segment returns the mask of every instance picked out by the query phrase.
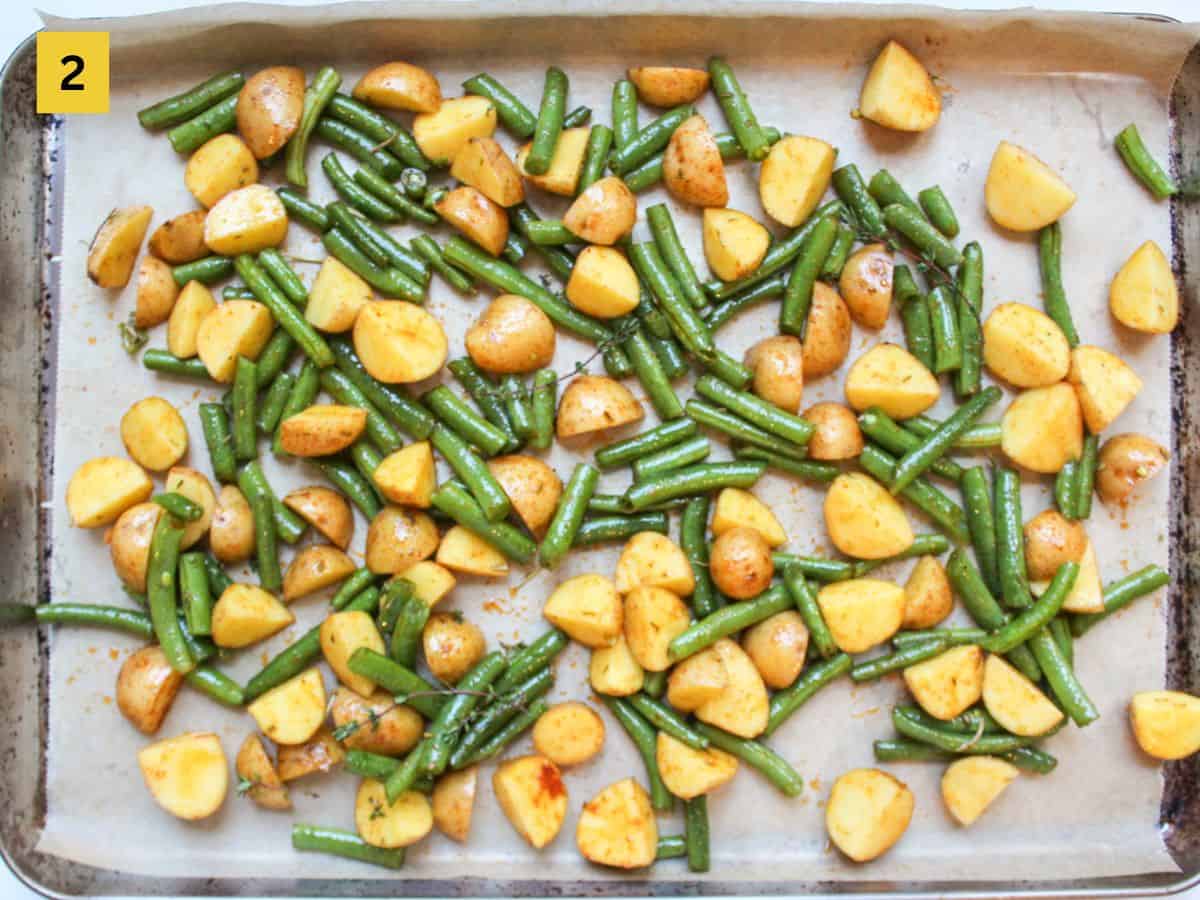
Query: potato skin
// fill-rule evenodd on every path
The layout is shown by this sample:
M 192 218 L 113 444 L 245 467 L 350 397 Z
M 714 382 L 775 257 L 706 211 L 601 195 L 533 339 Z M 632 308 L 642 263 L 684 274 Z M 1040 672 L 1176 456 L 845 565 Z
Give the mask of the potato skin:
M 563 216 L 563 223 L 568 230 L 590 244 L 610 247 L 631 232 L 637 217 L 637 198 L 620 177 L 608 176 L 597 181 L 582 191 Z
M 149 251 L 168 264 L 177 265 L 197 260 L 208 254 L 208 249 L 204 242 L 204 223 L 206 215 L 206 210 L 193 210 L 168 220 L 155 229 L 148 242 Z
M 240 91 L 236 110 L 238 131 L 257 160 L 262 160 L 283 147 L 298 128 L 303 108 L 305 88 L 305 75 L 301 68 L 290 66 L 272 66 L 257 72 L 247 80 Z
M 161 260 L 153 256 L 145 256 L 138 266 L 136 303 L 134 317 L 134 325 L 139 328 L 149 328 L 167 321 L 178 297 L 180 290 L 173 277 L 171 267 Z
M 473 766 L 463 770 L 449 772 L 438 779 L 431 796 L 431 802 L 435 827 L 449 838 L 461 843 L 466 841 L 469 834 L 477 786 L 478 766 Z
M 803 347 L 803 375 L 805 379 L 817 378 L 837 370 L 849 355 L 852 334 L 852 324 L 850 312 L 845 302 L 837 291 L 819 280 L 814 286 Z
M 319 457 L 337 453 L 353 444 L 362 433 L 366 425 L 367 411 L 359 407 L 328 404 L 317 404 L 285 419 L 279 425 L 280 445 L 285 452 L 297 457 Z
M 422 633 L 422 642 L 426 662 L 432 672 L 439 680 L 451 684 L 457 683 L 482 657 L 486 650 L 486 643 L 480 628 L 455 613 L 434 613 L 429 618 Z
M 225 484 L 221 489 L 210 526 L 209 534 L 210 548 L 217 559 L 225 564 L 236 564 L 249 559 L 255 548 L 255 536 L 252 512 L 249 503 L 238 487 Z
M 133 272 L 138 253 L 153 212 L 150 206 L 134 206 L 113 210 L 99 227 L 90 245 L 87 260 L 87 273 L 90 280 L 101 288 L 120 288 L 127 284 Z
M 554 355 L 556 344 L 556 332 L 553 324 L 544 312 L 527 299 L 514 294 L 502 294 L 493 301 L 466 334 L 465 341 L 467 351 L 474 362 L 486 371 L 499 374 L 518 374 L 532 372 L 549 365 Z
M 147 502 L 137 504 L 124 511 L 116 521 L 109 539 L 111 556 L 117 575 L 127 588 L 137 593 L 145 593 L 150 544 L 154 530 L 163 510 L 158 504 Z
M 126 719 L 144 734 L 153 734 L 157 732 L 170 708 L 183 680 L 183 675 L 173 670 L 160 647 L 153 645 L 142 648 L 130 656 L 123 664 L 118 675 L 116 690 L 116 699 L 119 710 Z
M 379 300 L 366 304 L 356 317 L 352 333 L 354 346 L 364 366 L 372 376 L 387 383 L 410 383 L 423 380 L 437 373 L 445 362 L 449 344 L 440 321 L 424 309 L 406 301 Z
M 758 342 L 747 351 L 744 359 L 746 365 L 754 371 L 753 392 L 761 398 L 788 412 L 794 413 L 798 412 L 803 393 L 804 379 L 803 346 L 798 338 L 788 335 L 777 335 Z
M 1030 579 L 1036 581 L 1051 579 L 1063 563 L 1080 561 L 1086 547 L 1087 537 L 1082 523 L 1067 519 L 1055 509 L 1045 509 L 1024 525 L 1025 558 Z
M 396 755 L 407 752 L 420 740 L 425 725 L 420 714 L 408 706 L 396 706 L 392 696 L 383 691 L 377 691 L 369 697 L 364 697 L 345 687 L 339 687 L 334 694 L 330 708 L 331 719 L 335 728 L 354 722 L 367 722 L 342 741 L 346 748 L 390 755 Z
M 723 160 L 708 124 L 702 116 L 694 115 L 682 123 L 671 136 L 663 158 L 663 184 L 677 200 L 701 207 L 723 207 L 728 203 L 729 195 Z
M 866 475 L 855 472 L 838 476 L 827 491 L 824 502 L 824 518 L 832 542 L 842 552 L 860 559 L 881 559 L 898 554 L 909 547 L 914 539 L 911 526 L 903 509 L 884 487 Z
M 746 527 L 737 527 L 723 533 L 713 542 L 710 553 L 709 570 L 714 582 L 720 591 L 733 599 L 742 600 L 755 597 L 769 586 L 775 571 L 769 545 L 756 530 Z
M 537 536 L 543 533 L 556 512 L 563 488 L 561 480 L 552 468 L 539 458 L 522 454 L 514 454 L 493 458 L 487 462 L 488 469 L 500 484 L 522 522 Z
M 509 220 L 504 208 L 495 203 L 475 188 L 464 185 L 447 192 L 435 205 L 435 210 L 447 222 L 455 227 L 469 239 L 493 256 L 499 256 L 505 245 L 509 230 Z
M 855 862 L 867 862 L 883 854 L 902 836 L 910 821 L 915 803 L 912 792 L 906 785 L 887 773 L 877 769 L 857 769 L 845 773 L 836 780 L 831 790 L 825 813 L 827 831 L 833 844 Z
M 1049 316 L 1027 305 L 1016 303 L 1003 303 L 994 309 L 983 324 L 983 362 L 994 375 L 1017 387 L 1029 388 L 1053 385 L 1067 377 L 1071 357 L 1069 344 L 1061 329 Z
M 235 771 L 238 777 L 251 784 L 245 792 L 250 799 L 263 808 L 273 810 L 290 810 L 291 806 L 289 791 L 280 778 L 277 770 L 257 734 L 252 731 L 245 739 L 238 752 L 235 762 Z
M 355 98 L 377 107 L 421 113 L 435 113 L 442 104 L 442 95 L 439 82 L 433 74 L 422 68 L 402 61 L 393 61 L 379 66 L 365 73 L 351 92 Z
M 1018 395 L 1005 412 L 1001 421 L 1001 449 L 1008 458 L 1024 468 L 1043 474 L 1055 474 L 1069 461 L 1079 459 L 1082 452 L 1084 424 L 1078 397 L 1073 387 L 1063 382 L 1043 388 L 1031 388 Z
M 571 379 L 560 400 L 556 423 L 557 436 L 562 439 L 604 430 L 631 423 L 641 421 L 644 416 L 642 405 L 623 384 L 605 376 L 582 375 Z
M 378 574 L 395 574 L 422 560 L 427 559 L 436 551 L 439 540 L 438 531 L 432 519 L 422 512 L 406 510 L 393 506 L 387 506 L 372 521 L 367 532 L 365 556 L 368 569 Z
M 1105 503 L 1121 504 L 1127 500 L 1135 488 L 1143 482 L 1155 476 L 1169 461 L 1170 455 L 1168 450 L 1146 436 L 1135 433 L 1121 433 L 1110 438 L 1100 447 L 1096 475 L 1096 491 Z
M 347 548 L 353 533 L 354 519 L 348 502 L 340 493 L 332 489 L 320 485 L 301 488 L 289 492 L 283 499 L 284 504 L 303 518 L 333 544 L 343 550 Z
M 930 628 L 945 620 L 954 609 L 954 596 L 945 569 L 940 561 L 934 556 L 922 556 L 904 585 L 905 597 L 903 628 L 916 630 Z
M 863 451 L 864 439 L 856 416 L 847 406 L 834 402 L 826 402 L 813 405 L 803 412 L 802 417 L 817 427 L 807 446 L 809 457 L 814 460 L 835 461 L 856 458 Z
M 894 264 L 891 254 L 883 244 L 875 243 L 856 250 L 846 261 L 839 279 L 839 288 L 841 296 L 847 305 L 854 320 L 864 327 L 872 329 L 881 329 L 888 319 L 893 291 L 892 278 Z
M 587 761 L 599 753 L 603 746 L 605 738 L 605 724 L 596 712 L 582 702 L 572 701 L 551 706 L 537 721 L 532 731 L 532 739 L 535 750 L 559 766 L 577 765 Z
M 793 683 L 803 667 L 808 645 L 809 633 L 799 613 L 793 610 L 787 610 L 776 614 L 754 625 L 745 632 L 741 640 L 742 646 L 758 671 L 767 687 L 774 689 L 786 688 Z
M 638 98 L 649 105 L 669 108 L 697 100 L 708 88 L 710 78 L 707 70 L 685 67 L 649 66 L 628 68 L 627 75 L 636 87 Z

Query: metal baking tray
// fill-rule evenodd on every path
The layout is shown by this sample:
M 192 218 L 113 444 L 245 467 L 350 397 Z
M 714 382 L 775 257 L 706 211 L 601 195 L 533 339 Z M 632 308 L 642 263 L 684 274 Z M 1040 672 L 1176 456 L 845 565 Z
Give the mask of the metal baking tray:
M 0 75 L 0 262 L 5 288 L 5 312 L 0 322 L 0 596 L 23 603 L 48 600 L 51 553 L 45 509 L 52 475 L 56 325 L 60 310 L 58 263 L 65 146 L 61 118 L 35 115 L 35 41 L 31 35 L 11 56 Z M 34 850 L 45 815 L 45 746 L 47 723 L 47 647 L 38 629 L 0 632 L 0 814 L 0 856 L 28 887 L 47 896 L 150 895 L 362 896 L 378 893 L 386 881 L 349 879 L 214 879 L 197 872 L 170 879 L 135 876 L 67 861 Z M 419 878 L 390 883 L 391 893 L 425 897 L 500 896 L 779 895 L 851 895 L 867 897 L 1104 897 L 1166 895 L 1200 883 L 1200 755 L 1167 765 L 1158 825 L 1181 873 L 1087 880 L 1006 882 L 890 881 L 756 881 L 753 873 L 737 873 L 737 880 L 698 882 L 687 877 L 650 883 L 634 876 L 584 882 Z M 1170 477 L 1170 587 L 1168 597 L 1168 687 L 1200 693 L 1200 624 L 1189 600 L 1200 588 L 1200 520 L 1194 519 L 1193 504 L 1200 505 L 1200 443 L 1200 314 L 1194 309 L 1200 284 L 1200 205 L 1171 201 L 1172 251 L 1185 296 L 1180 324 L 1171 339 L 1171 369 L 1175 458 Z M 1173 87 L 1170 104 L 1171 162 L 1176 173 L 1194 172 L 1200 164 L 1200 44 L 1190 54 Z M 680 40 L 700 43 L 708 27 Z M 629 27 L 630 17 L 623 17 L 616 27 Z

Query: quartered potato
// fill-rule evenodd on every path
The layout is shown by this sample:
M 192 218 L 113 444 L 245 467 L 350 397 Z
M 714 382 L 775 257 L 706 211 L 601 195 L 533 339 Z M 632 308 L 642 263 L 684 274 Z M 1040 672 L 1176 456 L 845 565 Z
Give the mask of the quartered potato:
M 843 853 L 855 862 L 866 862 L 881 856 L 902 837 L 910 822 L 915 804 L 913 793 L 905 784 L 887 773 L 877 769 L 854 769 L 838 777 L 831 790 L 825 812 L 826 828 L 832 842 Z
M 564 214 L 563 225 L 582 240 L 593 245 L 610 246 L 618 242 L 632 231 L 637 218 L 637 198 L 620 177 L 609 176 L 598 180 L 581 192 Z
M 937 379 L 919 360 L 902 347 L 887 342 L 875 345 L 855 361 L 846 376 L 845 393 L 849 406 L 858 412 L 877 405 L 891 418 L 899 420 L 910 418 L 926 411 L 937 401 L 940 391 Z
M 828 143 L 816 138 L 797 135 L 786 135 L 774 144 L 761 166 L 758 187 L 760 200 L 766 214 L 782 225 L 794 228 L 804 223 L 815 209 L 829 186 L 837 151 Z
M 265 735 L 277 744 L 297 745 L 305 743 L 315 734 L 324 721 L 326 712 L 326 695 L 320 668 L 313 667 L 268 691 L 247 706 L 247 710 Z
M 1071 351 L 1066 337 L 1055 321 L 1041 311 L 1020 303 L 1002 303 L 994 309 L 983 324 L 983 360 L 991 373 L 1017 387 L 1029 388 L 1053 385 L 1065 378 L 1071 363 Z
M 1153 477 L 1166 465 L 1170 458 L 1169 450 L 1144 435 L 1133 433 L 1124 433 L 1113 436 L 1102 445 L 1099 452 L 1096 476 L 1096 491 L 1105 503 L 1124 503 L 1132 492 L 1143 482 Z
M 258 164 L 251 150 L 241 138 L 232 134 L 222 134 L 211 139 L 195 151 L 187 162 L 184 175 L 185 185 L 199 203 L 206 208 L 211 208 L 223 197 L 232 191 L 257 182 L 259 175 Z
M 488 470 L 501 486 L 521 522 L 537 537 L 543 534 L 557 510 L 563 487 L 561 480 L 552 468 L 539 458 L 523 454 L 514 454 L 492 458 L 487 462 Z M 618 568 L 618 583 L 621 578 Z
M 217 304 L 208 288 L 200 282 L 192 281 L 186 284 L 174 302 L 167 323 L 166 339 L 168 351 L 181 359 L 188 359 L 197 356 L 199 331 L 202 323 Z
M 388 505 L 371 521 L 366 538 L 365 558 L 367 567 L 376 574 L 396 574 L 433 555 L 439 542 L 439 534 L 435 523 L 424 513 Z
M 277 756 L 277 767 L 279 778 L 286 783 L 313 774 L 323 774 L 334 770 L 345 761 L 345 752 L 340 744 L 334 737 L 329 729 L 323 727 L 311 738 L 302 744 L 294 745 L 280 745 Z
M 643 669 L 654 672 L 667 670 L 671 663 L 668 648 L 672 640 L 686 630 L 691 621 L 690 611 L 680 598 L 664 588 L 640 586 L 625 594 L 623 624 L 625 638 L 634 657 Z
M 337 258 L 330 256 L 325 258 L 309 291 L 309 297 L 304 312 L 305 319 L 318 330 L 329 333 L 340 333 L 350 331 L 353 327 L 360 311 L 372 301 L 374 296 L 370 285 Z
M 865 118 L 889 129 L 908 132 L 919 132 L 931 129 L 941 115 L 941 97 L 924 65 L 903 46 L 894 40 L 889 40 L 874 60 L 862 88 L 859 101 L 859 113 Z
M 1090 540 L 1085 540 L 1084 548 L 1078 560 L 1079 571 L 1074 583 L 1061 608 L 1068 613 L 1100 613 L 1104 607 L 1103 587 L 1101 582 L 1098 564 L 1093 546 Z M 1040 596 L 1049 586 L 1050 580 L 1034 580 L 1031 576 L 1030 589 L 1034 594 Z
M 437 551 L 436 559 L 439 564 L 453 571 L 490 578 L 502 577 L 508 574 L 509 566 L 505 556 L 473 532 L 461 526 L 456 525 L 450 528 L 443 536 Z
M 131 277 L 140 247 L 153 213 L 150 206 L 131 206 L 113 210 L 99 228 L 90 245 L 87 260 L 87 274 L 91 281 L 102 288 L 123 288 Z
M 151 253 L 168 264 L 177 265 L 198 260 L 209 253 L 203 239 L 206 210 L 193 210 L 168 220 L 162 224 L 152 233 L 148 242 L 148 248 Z
M 393 503 L 420 508 L 428 508 L 436 482 L 436 472 L 431 447 L 428 441 L 420 441 L 402 448 L 385 457 L 373 473 L 373 481 L 385 498 Z
M 727 282 L 734 281 L 752 273 L 758 268 L 770 244 L 771 237 L 766 228 L 747 214 L 728 208 L 709 208 L 704 210 L 702 223 L 704 254 L 710 269 L 717 278 Z
M 818 605 L 839 649 L 849 654 L 862 653 L 888 640 L 901 628 L 905 606 L 905 594 L 903 589 L 893 583 L 871 578 L 857 578 L 821 586 L 817 596 Z
M 1020 232 L 1036 231 L 1058 220 L 1071 208 L 1077 196 L 1060 176 L 1030 152 L 1006 141 L 1001 141 L 992 158 L 985 185 L 985 201 L 989 216 L 1001 227 Z
M 1015 398 L 1001 420 L 1001 449 L 1012 461 L 1032 471 L 1045 474 L 1055 474 L 1068 462 L 1080 458 L 1083 445 L 1083 419 L 1076 391 L 1066 382 L 1046 387 L 1026 390 Z
M 532 731 L 532 740 L 535 751 L 546 757 L 559 766 L 568 766 L 581 764 L 593 758 L 603 747 L 605 736 L 604 722 L 597 713 L 582 702 L 567 702 L 552 706 L 537 720 Z
M 747 629 L 740 638 L 742 646 L 768 687 L 776 690 L 788 687 L 795 681 L 803 668 L 808 646 L 809 632 L 800 615 L 791 609 L 775 614 Z
M 824 518 L 831 541 L 839 551 L 859 559 L 883 559 L 901 553 L 911 545 L 914 539 L 912 528 L 903 509 L 887 489 L 866 474 L 858 473 L 844 473 L 836 478 L 827 491 L 824 501 Z
M 228 788 L 228 765 L 217 734 L 190 732 L 146 746 L 138 752 L 138 763 L 147 786 L 156 802 L 169 813 L 184 820 L 199 820 L 214 814 L 224 802 Z
M 437 373 L 444 364 L 448 350 L 447 338 L 439 320 L 423 309 L 409 302 L 382 300 L 369 303 L 360 310 L 353 327 L 353 341 L 356 352 L 367 371 L 375 378 L 386 383 L 410 383 L 423 380 Z
M 982 698 L 987 711 L 1006 730 L 1019 736 L 1038 736 L 1047 733 L 1063 720 L 1064 714 L 1041 690 L 1000 656 L 989 654 L 984 665 L 984 674 Z
M 1073 349 L 1067 380 L 1075 386 L 1085 424 L 1091 434 L 1098 434 L 1107 429 L 1141 391 L 1142 382 L 1132 368 L 1114 354 L 1095 346 L 1080 346 Z
M 987 756 L 969 756 L 955 761 L 948 766 L 941 781 L 941 794 L 947 810 L 960 825 L 967 826 L 973 824 L 1010 783 L 1020 775 L 1020 769 L 1005 760 Z
M 456 155 L 449 174 L 462 183 L 476 189 L 494 203 L 504 207 L 511 207 L 524 201 L 525 193 L 519 170 L 500 144 L 490 137 L 471 137 Z
M 589 246 L 584 248 L 576 259 L 566 286 L 566 296 L 571 305 L 585 313 L 600 318 L 614 318 L 627 314 L 636 308 L 640 301 L 639 282 L 635 272 L 623 253 L 613 247 Z
M 1068 519 L 1055 509 L 1045 509 L 1024 525 L 1023 532 L 1026 565 L 1029 578 L 1033 581 L 1050 581 L 1063 563 L 1080 562 L 1088 543 L 1087 535 L 1081 522 Z
M 478 768 L 473 766 L 460 771 L 451 771 L 438 778 L 431 796 L 432 813 L 435 827 L 446 836 L 460 843 L 465 843 L 469 835 L 475 799 L 477 791 Z
M 462 618 L 460 614 L 446 613 L 433 613 L 429 618 L 422 633 L 422 644 L 426 662 L 434 676 L 440 681 L 449 684 L 456 684 L 486 653 L 486 643 L 483 634 L 478 627 Z
M 138 464 L 152 471 L 160 472 L 170 468 L 186 454 L 188 447 L 188 433 L 182 417 L 172 404 L 162 397 L 153 396 L 137 401 L 121 417 L 120 430 L 122 441 L 128 453 Z
M 645 416 L 642 405 L 622 383 L 606 376 L 582 375 L 571 379 L 561 397 L 556 420 L 556 431 L 559 439 L 566 439 L 609 429 L 639 421 Z
M 903 677 L 906 685 L 922 709 L 935 718 L 945 721 L 952 719 L 978 702 L 982 695 L 984 672 L 984 652 L 975 644 L 952 648 L 936 656 L 903 669 Z
M 435 111 L 419 114 L 413 119 L 412 134 L 422 152 L 431 161 L 445 161 L 452 164 L 457 155 L 472 137 L 491 137 L 495 130 L 497 121 L 496 111 L 490 100 L 477 96 L 465 96 L 442 101 Z
M 713 135 L 705 119 L 699 115 L 694 115 L 685 121 L 673 132 L 663 156 L 663 184 L 671 195 L 682 202 L 705 208 L 724 207 L 729 198 L 723 158 Z
M 615 642 L 611 646 L 592 649 L 589 665 L 589 682 L 593 690 L 602 695 L 622 697 L 634 694 L 641 690 L 644 683 L 645 673 L 631 652 L 623 634 L 619 634 Z
M 569 579 L 558 585 L 546 601 L 543 614 L 549 621 L 579 643 L 592 648 L 610 647 L 622 633 L 624 610 L 620 597 L 613 583 L 601 574 L 583 574 Z
M 625 543 L 617 563 L 616 572 L 616 588 L 621 594 L 625 594 L 640 586 L 663 588 L 681 598 L 691 594 L 695 586 L 695 577 L 690 563 L 680 547 L 664 535 L 654 532 L 638 532 Z
M 656 856 L 658 833 L 656 820 L 649 796 L 639 783 L 632 778 L 626 778 L 607 787 L 584 805 L 577 824 L 576 841 L 579 850 L 584 857 L 593 863 L 626 869 L 642 868 L 652 864 Z
M 553 324 L 543 311 L 526 298 L 513 294 L 501 294 L 490 303 L 478 320 L 466 333 L 465 346 L 472 360 L 482 369 L 496 374 L 521 374 L 535 371 L 548 365 L 553 357 L 556 345 L 556 332 Z
M 116 690 L 116 700 L 118 708 L 124 717 L 140 731 L 145 734 L 156 734 L 170 708 L 185 676 L 173 669 L 160 647 L 152 645 L 141 649 L 130 656 L 122 665 L 118 675 Z
M 848 307 L 837 291 L 820 280 L 814 286 L 803 346 L 803 376 L 808 381 L 836 371 L 848 357 L 852 335 L 852 321 Z
M 723 488 L 717 498 L 711 525 L 712 534 L 719 536 L 725 532 L 740 527 L 748 528 L 758 532 L 770 547 L 775 548 L 787 543 L 787 536 L 782 526 L 769 507 L 748 491 L 737 488 Z
M 628 78 L 636 87 L 639 100 L 652 106 L 671 107 L 693 102 L 703 95 L 709 84 L 709 73 L 704 69 L 663 66 L 630 67 L 627 71 Z
M 359 786 L 355 801 L 355 825 L 358 835 L 370 846 L 392 849 L 411 846 L 429 834 L 433 827 L 433 814 L 429 799 L 421 792 L 413 790 L 405 791 L 392 803 L 388 802 L 384 783 L 373 779 L 364 779 Z
M 1117 273 L 1110 286 L 1109 303 L 1111 314 L 1122 324 L 1136 331 L 1153 334 L 1165 334 L 1173 330 L 1179 319 L 1179 301 L 1177 284 L 1168 259 L 1155 242 L 1147 241 L 1138 248 Z
M 235 772 L 239 780 L 239 793 L 243 793 L 259 806 L 267 809 L 279 811 L 292 809 L 289 790 L 280 777 L 258 734 L 252 733 L 243 741 L 235 760 Z M 247 785 L 243 791 L 242 785 Z
M 170 317 L 179 294 L 180 289 L 173 276 L 171 266 L 153 256 L 144 256 L 138 267 L 137 284 L 134 318 L 134 325 L 139 328 L 149 328 L 162 323 Z
M 186 522 L 181 540 L 181 549 L 189 549 L 208 533 L 216 507 L 217 498 L 207 477 L 197 470 L 181 466 L 175 466 L 168 471 L 165 481 L 165 487 L 168 492 L 178 493 L 198 505 L 201 509 L 200 517 L 190 522 Z
M 671 706 L 685 713 L 693 712 L 706 703 L 719 697 L 729 685 L 730 679 L 719 652 L 709 647 L 681 661 L 672 668 L 668 680 L 667 699 Z
M 356 567 L 352 560 L 341 550 L 330 545 L 313 544 L 305 547 L 296 554 L 288 566 L 283 579 L 283 600 L 288 603 L 342 581 L 354 573 Z
M 1130 721 L 1135 738 L 1143 751 L 1156 759 L 1169 760 L 1182 759 L 1200 751 L 1200 699 L 1182 692 L 1162 690 L 1136 693 L 1130 702 Z
M 255 300 L 225 300 L 211 309 L 202 320 L 196 334 L 196 351 L 213 380 L 223 384 L 233 382 L 238 357 L 242 356 L 254 361 L 271 336 L 274 327 L 273 318 L 267 307 Z
M 81 528 L 91 528 L 112 523 L 127 509 L 148 499 L 153 491 L 154 485 L 142 467 L 132 461 L 117 457 L 97 457 L 84 462 L 73 474 L 68 484 L 65 498 L 72 525 Z
M 752 385 L 753 392 L 762 399 L 790 413 L 798 412 L 803 393 L 804 381 L 803 347 L 799 339 L 790 335 L 776 335 L 757 342 L 747 351 L 744 359 L 745 363 L 754 373 Z
M 295 621 L 295 615 L 270 593 L 257 586 L 235 583 L 226 589 L 214 605 L 212 613 L 212 640 L 219 647 L 238 648 L 248 646 L 275 634 Z
M 565 819 L 568 799 L 567 790 L 557 766 L 548 758 L 535 754 L 508 760 L 497 767 L 492 779 L 493 789 L 498 803 L 515 830 L 535 849 L 540 849 L 550 843 L 557 835 Z
M 524 164 L 530 150 L 531 144 L 522 145 L 517 155 L 516 163 L 523 177 L 532 184 L 548 192 L 572 198 L 575 194 L 583 166 L 590 127 L 563 129 L 554 151 L 548 170 L 540 175 L 531 174 L 525 168 Z
M 864 440 L 857 418 L 847 406 L 834 402 L 825 402 L 813 405 L 802 413 L 802 417 L 814 425 L 816 429 L 807 446 L 809 458 L 816 460 L 836 461 L 857 458 L 863 450 Z
M 443 102 L 438 78 L 424 68 L 405 62 L 395 61 L 373 68 L 361 77 L 351 93 L 353 97 L 371 106 L 391 110 L 409 111 L 419 113 L 436 113 Z
M 954 598 L 945 568 L 935 556 L 921 556 L 904 585 L 905 601 L 903 628 L 917 630 L 932 628 L 946 619 L 953 610 Z
M 392 756 L 397 756 L 408 752 L 422 738 L 425 724 L 419 713 L 406 705 L 397 705 L 392 695 L 380 690 L 367 696 L 361 695 L 346 687 L 340 687 L 335 691 L 330 707 L 330 717 L 336 730 L 352 724 L 357 725 L 342 741 L 346 748 Z
M 305 75 L 302 69 L 292 66 L 273 66 L 259 71 L 246 80 L 239 94 L 236 111 L 238 132 L 256 159 L 262 160 L 274 154 L 284 146 L 299 127 L 305 99 Z
M 395 577 L 402 578 L 412 584 L 414 596 L 431 609 L 455 587 L 456 580 L 450 571 L 432 560 L 423 560 L 401 571 Z
M 293 490 L 283 497 L 283 503 L 307 522 L 324 537 L 340 549 L 345 550 L 349 545 L 354 525 L 353 515 L 348 502 L 338 491 L 322 486 L 311 486 Z M 374 477 L 378 483 L 379 470 L 377 469 Z
M 882 243 L 873 243 L 857 249 L 846 261 L 839 278 L 839 291 L 854 321 L 866 328 L 879 329 L 888 321 L 893 291 L 892 278 L 894 263 L 891 252 Z
M 726 673 L 727 683 L 718 696 L 703 703 L 693 711 L 697 719 L 741 737 L 751 739 L 761 734 L 767 726 L 769 700 L 765 685 L 749 656 L 732 640 L 724 638 L 711 645 Z
M 367 411 L 359 406 L 328 404 L 317 404 L 283 420 L 279 426 L 280 444 L 283 451 L 294 456 L 303 457 L 320 457 L 335 454 L 347 448 L 361 436 L 366 425 Z
M 714 584 L 721 593 L 735 600 L 747 600 L 758 595 L 769 586 L 774 575 L 774 568 L 770 546 L 756 529 L 742 526 L 723 531 L 713 542 L 710 550 L 709 569 Z
M 714 747 L 704 750 L 696 750 L 663 732 L 659 732 L 657 737 L 656 760 L 659 772 L 668 790 L 677 797 L 686 800 L 711 793 L 731 780 L 738 770 L 738 759 L 730 754 Z
M 155 528 L 164 509 L 153 501 L 137 504 L 122 512 L 114 525 L 109 539 L 111 556 L 116 573 L 124 585 L 130 590 L 137 593 L 145 593 L 150 546 Z
M 460 231 L 463 235 L 493 256 L 499 256 L 504 248 L 509 232 L 509 221 L 504 209 L 474 187 L 463 185 L 447 192 L 435 203 L 434 208 L 442 219 Z

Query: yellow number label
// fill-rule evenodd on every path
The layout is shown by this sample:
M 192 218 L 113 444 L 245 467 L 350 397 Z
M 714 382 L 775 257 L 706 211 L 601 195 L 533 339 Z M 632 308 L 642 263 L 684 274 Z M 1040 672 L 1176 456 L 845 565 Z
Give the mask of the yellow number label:
M 38 114 L 55 113 L 107 113 L 109 109 L 109 32 L 38 32 L 37 37 L 37 91 L 36 104 Z

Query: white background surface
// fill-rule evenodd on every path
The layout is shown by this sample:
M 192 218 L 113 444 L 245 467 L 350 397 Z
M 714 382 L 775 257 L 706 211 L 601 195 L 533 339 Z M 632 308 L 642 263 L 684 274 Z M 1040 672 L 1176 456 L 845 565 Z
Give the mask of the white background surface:
M 1092 10 L 1157 12 L 1181 18 L 1195 18 L 1197 14 L 1196 0 L 1043 0 L 1029 5 L 1050 9 L 1088 9 Z M 181 0 L 112 0 L 106 3 L 61 0 L 48 6 L 50 11 L 63 16 L 116 15 L 133 14 L 195 5 Z M 0 21 L 0 51 L 6 57 L 19 42 L 39 27 L 40 22 L 32 6 L 24 9 L 10 7 Z M 33 896 L 9 873 L 0 866 L 0 898 Z M 947 2 L 943 5 L 965 8 L 1004 8 L 1015 4 L 1008 2 Z M 1200 890 L 1188 895 L 1191 900 L 1200 900 Z

